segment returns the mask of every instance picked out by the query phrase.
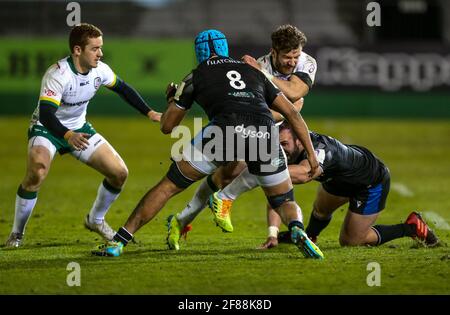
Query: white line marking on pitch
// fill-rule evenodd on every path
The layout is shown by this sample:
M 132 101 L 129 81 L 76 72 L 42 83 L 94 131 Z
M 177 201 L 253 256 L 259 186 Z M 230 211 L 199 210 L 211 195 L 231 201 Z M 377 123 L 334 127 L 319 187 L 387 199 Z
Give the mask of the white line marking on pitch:
M 450 226 L 446 221 L 446 220 L 436 213 L 431 211 L 426 211 L 425 210 L 424 215 L 428 222 L 432 222 L 435 226 L 437 229 L 446 230 L 450 230 Z
M 393 182 L 391 185 L 392 189 L 401 195 L 405 197 L 413 197 L 414 195 L 414 193 L 405 185 L 401 183 L 397 182 Z

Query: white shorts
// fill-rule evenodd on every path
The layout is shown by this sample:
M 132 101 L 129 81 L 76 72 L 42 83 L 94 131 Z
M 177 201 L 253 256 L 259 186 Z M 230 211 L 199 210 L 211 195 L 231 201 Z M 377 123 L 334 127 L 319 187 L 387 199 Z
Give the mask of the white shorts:
M 73 156 L 84 163 L 87 163 L 92 155 L 101 145 L 105 143 L 109 145 L 112 149 L 115 154 L 117 152 L 112 148 L 104 137 L 98 133 L 93 135 L 88 139 L 89 145 L 85 150 L 80 150 L 72 151 L 71 154 Z M 35 136 L 30 138 L 28 144 L 28 150 L 35 146 L 42 146 L 48 149 L 50 153 L 51 159 L 53 159 L 56 152 L 56 147 L 52 144 L 50 140 L 44 137 L 40 136 Z

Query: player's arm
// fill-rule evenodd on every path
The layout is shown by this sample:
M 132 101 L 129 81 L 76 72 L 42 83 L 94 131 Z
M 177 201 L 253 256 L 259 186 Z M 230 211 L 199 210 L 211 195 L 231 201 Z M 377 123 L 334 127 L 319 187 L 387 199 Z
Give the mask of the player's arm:
M 285 95 L 291 102 L 295 103 L 301 100 L 309 91 L 312 85 L 312 81 L 307 74 L 299 73 L 295 73 L 290 76 L 289 80 L 283 80 L 276 77 L 271 74 L 261 66 L 256 59 L 248 55 L 244 55 L 242 58 L 243 61 L 257 69 L 263 72 L 267 78 L 273 82 Z M 303 105 L 303 101 L 298 109 L 299 112 Z
M 314 152 L 313 146 L 310 138 L 308 128 L 300 113 L 296 111 L 291 102 L 281 93 L 279 93 L 272 103 L 271 108 L 281 113 L 287 120 L 290 124 L 295 134 L 302 144 L 307 154 L 307 158 L 311 168 L 309 174 L 312 178 L 319 170 L 319 163 L 316 156 Z
M 166 90 L 167 110 L 163 114 L 161 118 L 161 131 L 165 134 L 171 133 L 174 128 L 179 125 L 182 120 L 192 105 L 193 101 L 193 92 L 194 90 L 192 76 L 193 76 L 191 72 L 189 75 L 185 77 L 179 86 L 173 83 L 169 84 Z
M 273 110 L 271 110 L 272 115 L 275 121 L 275 122 L 279 122 L 284 120 L 284 117 L 279 113 Z M 302 98 L 294 103 L 293 104 L 296 111 L 300 112 L 303 106 L 303 98 Z
M 171 133 L 173 129 L 174 128 L 179 125 L 182 120 L 184 117 L 187 111 L 177 106 L 177 105 L 173 99 L 168 102 L 168 105 L 166 111 L 162 114 L 160 124 L 160 128 L 162 132 L 162 133 L 167 134 Z
M 71 146 L 77 150 L 84 150 L 89 144 L 88 140 L 89 135 L 84 133 L 78 133 L 70 130 L 62 124 L 56 116 L 56 113 L 60 106 L 65 84 L 66 84 L 65 79 L 59 74 L 59 69 L 56 65 L 48 70 L 42 79 L 41 90 L 39 100 L 39 122 L 54 136 L 60 138 L 64 138 Z
M 288 165 L 288 168 L 292 183 L 295 184 L 304 184 L 309 182 L 319 176 L 323 173 L 323 169 L 319 165 L 318 171 L 312 176 L 309 175 L 311 171 L 311 168 L 307 160 L 303 160 L 298 164 L 294 164 Z
M 282 222 L 281 223 L 281 218 L 277 212 L 268 204 L 267 205 L 267 216 L 268 232 L 268 236 L 266 240 L 259 248 L 262 249 L 269 249 L 277 246 L 278 244 L 278 238 L 279 228 Z
M 118 77 L 116 77 L 116 82 L 111 86 L 106 86 L 115 92 L 131 106 L 137 110 L 144 115 L 148 117 L 154 122 L 160 121 L 161 113 L 152 110 L 138 92 L 132 87 Z
M 290 76 L 289 80 L 284 80 L 274 77 L 270 80 L 281 90 L 290 101 L 294 103 L 298 101 L 303 97 L 307 95 L 310 89 L 308 85 L 304 82 L 297 76 L 293 74 Z
M 39 107 L 39 120 L 46 129 L 50 131 L 50 133 L 57 137 L 66 139 L 69 144 L 77 150 L 82 150 L 86 149 L 89 144 L 88 140 L 89 134 L 75 132 L 69 129 L 63 125 L 61 123 L 55 115 L 58 108 L 49 104 L 44 102 L 40 102 Z

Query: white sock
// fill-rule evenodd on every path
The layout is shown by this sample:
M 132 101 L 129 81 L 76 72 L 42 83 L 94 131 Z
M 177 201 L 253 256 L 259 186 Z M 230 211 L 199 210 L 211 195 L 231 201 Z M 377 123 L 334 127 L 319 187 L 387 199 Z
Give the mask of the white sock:
M 99 185 L 97 196 L 92 208 L 89 214 L 89 219 L 90 223 L 101 224 L 105 216 L 111 205 L 118 197 L 121 191 L 112 187 L 106 183 L 109 189 L 105 188 L 105 180 Z M 115 190 L 114 192 L 111 190 Z
M 24 233 L 25 228 L 31 214 L 37 201 L 37 197 L 31 199 L 27 199 L 23 198 L 16 194 L 15 210 L 15 214 L 14 223 L 12 231 L 14 233 Z
M 209 196 L 215 192 L 208 182 L 208 178 L 203 180 L 197 189 L 194 196 L 184 209 L 176 216 L 181 226 L 184 227 L 193 221 L 195 218 L 206 206 Z
M 303 218 L 302 211 L 299 205 L 297 203 L 297 211 L 298 221 L 302 222 L 303 224 Z
M 218 196 L 223 199 L 234 200 L 240 195 L 258 186 L 257 177 L 249 172 L 247 167 L 232 182 L 219 192 Z

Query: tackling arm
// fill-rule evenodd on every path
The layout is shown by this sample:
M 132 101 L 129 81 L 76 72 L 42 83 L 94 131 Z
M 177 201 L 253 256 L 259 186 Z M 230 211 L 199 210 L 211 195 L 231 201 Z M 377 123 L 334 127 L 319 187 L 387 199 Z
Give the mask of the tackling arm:
M 303 160 L 298 164 L 294 164 L 288 165 L 288 168 L 292 183 L 295 184 L 304 184 L 309 182 L 322 174 L 323 172 L 322 168 L 319 166 L 318 170 L 313 176 L 309 176 L 309 174 L 311 170 L 311 168 L 307 160 Z
M 280 79 L 276 77 L 272 77 L 272 82 L 282 91 L 291 102 L 297 102 L 303 97 L 307 95 L 309 91 L 309 88 L 307 84 L 303 82 L 300 78 L 295 75 L 291 75 L 288 81 Z
M 282 114 L 287 119 L 296 135 L 302 144 L 307 154 L 308 159 L 311 169 L 309 174 L 311 177 L 315 175 L 319 167 L 319 163 L 316 156 L 314 152 L 313 146 L 310 138 L 308 128 L 300 113 L 298 113 L 292 105 L 286 98 L 283 94 L 279 94 L 274 100 L 271 107 Z

